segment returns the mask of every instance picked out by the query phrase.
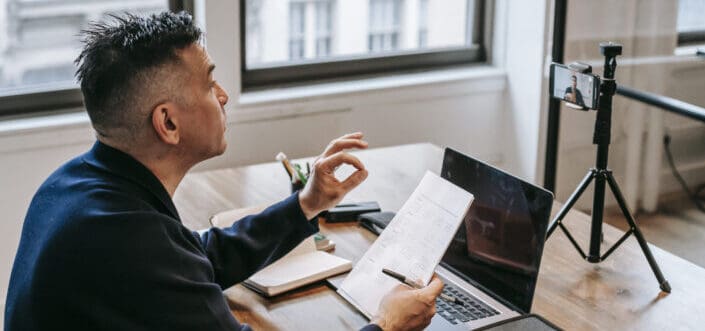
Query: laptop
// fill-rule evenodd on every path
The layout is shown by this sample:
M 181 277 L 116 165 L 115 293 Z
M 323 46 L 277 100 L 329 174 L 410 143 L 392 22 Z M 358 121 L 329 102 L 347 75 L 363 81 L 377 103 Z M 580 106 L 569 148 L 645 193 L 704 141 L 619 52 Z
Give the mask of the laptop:
M 474 201 L 443 257 L 436 271 L 445 284 L 444 293 L 454 296 L 462 301 L 463 305 L 452 304 L 438 299 L 436 303 L 437 312 L 427 330 L 466 330 L 476 328 L 530 312 L 538 275 L 553 199 L 553 193 L 447 147 L 444 156 L 441 177 L 474 194 Z

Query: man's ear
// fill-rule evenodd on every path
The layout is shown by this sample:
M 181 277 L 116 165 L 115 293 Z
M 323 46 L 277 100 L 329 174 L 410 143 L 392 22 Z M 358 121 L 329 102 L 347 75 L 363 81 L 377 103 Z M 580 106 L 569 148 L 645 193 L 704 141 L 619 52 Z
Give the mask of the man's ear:
M 179 126 L 177 105 L 171 102 L 167 102 L 158 105 L 153 109 L 151 118 L 152 122 L 152 125 L 159 140 L 167 144 L 174 145 L 178 144 L 180 139 L 179 130 Z

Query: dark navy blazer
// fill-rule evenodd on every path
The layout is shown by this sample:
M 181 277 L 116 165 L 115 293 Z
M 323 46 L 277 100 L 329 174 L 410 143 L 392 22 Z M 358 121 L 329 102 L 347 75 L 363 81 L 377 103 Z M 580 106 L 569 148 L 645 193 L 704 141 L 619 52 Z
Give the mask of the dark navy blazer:
M 183 226 L 171 198 L 161 183 L 147 168 L 127 154 L 97 141 L 91 150 L 62 166 L 45 181 L 34 196 L 25 219 L 18 251 L 14 262 L 6 304 L 5 330 L 249 330 L 249 326 L 240 324 L 233 318 L 221 290 L 242 281 L 288 252 L 304 239 L 318 231 L 318 222 L 306 220 L 295 194 L 256 215 L 247 217 L 224 229 L 214 228 L 199 236 Z M 376 325 L 368 325 L 369 330 L 378 330 Z

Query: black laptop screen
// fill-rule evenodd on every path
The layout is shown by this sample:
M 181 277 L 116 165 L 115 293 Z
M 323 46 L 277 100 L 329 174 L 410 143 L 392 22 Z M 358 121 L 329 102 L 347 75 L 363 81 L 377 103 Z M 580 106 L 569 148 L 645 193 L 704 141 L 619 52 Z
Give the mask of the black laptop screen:
M 446 149 L 442 171 L 442 177 L 473 194 L 474 200 L 464 220 L 441 261 L 453 271 L 472 283 L 492 293 L 501 300 L 524 312 L 530 312 L 553 198 L 551 193 L 488 165 L 463 155 L 451 149 Z

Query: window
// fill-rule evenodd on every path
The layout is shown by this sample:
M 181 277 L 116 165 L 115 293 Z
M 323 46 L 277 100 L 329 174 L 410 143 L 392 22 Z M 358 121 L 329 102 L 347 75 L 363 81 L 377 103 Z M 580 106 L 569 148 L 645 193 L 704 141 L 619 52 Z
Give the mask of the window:
M 290 36 L 289 39 L 289 59 L 294 60 L 304 58 L 305 40 L 304 30 L 305 26 L 305 3 L 295 2 L 291 2 L 289 8 L 289 32 Z
M 401 0 L 370 0 L 369 23 L 368 51 L 373 52 L 390 51 L 398 49 L 399 45 L 399 39 L 401 27 L 400 21 L 401 13 Z
M 118 14 L 124 12 L 143 14 L 158 12 L 171 8 L 178 9 L 189 9 L 187 1 L 148 0 L 138 1 L 102 0 L 98 1 L 80 0 L 61 0 L 47 1 L 25 0 L 0 0 L 0 115 L 5 115 L 81 106 L 82 98 L 74 77 L 76 68 L 73 62 L 79 53 L 81 46 L 79 37 L 80 31 L 90 21 L 105 19 L 108 14 Z
M 419 48 L 424 48 L 427 46 L 428 40 L 428 0 L 419 0 L 419 15 L 418 19 L 419 29 L 418 42 Z
M 317 81 L 343 79 L 356 76 L 416 70 L 486 61 L 486 46 L 483 39 L 485 32 L 485 0 L 261 0 L 263 10 L 254 10 L 250 0 L 240 0 L 241 14 L 242 87 L 244 91 L 255 89 Z M 261 33 L 253 33 L 252 21 L 256 21 L 262 28 Z
M 246 16 L 247 48 L 249 51 L 247 54 L 247 61 L 252 62 L 256 62 L 261 60 L 262 53 L 260 41 L 261 41 L 261 29 L 260 12 L 262 5 L 261 0 L 247 0 L 247 8 L 248 12 Z
M 705 0 L 679 0 L 677 21 L 678 41 L 678 45 L 699 44 L 705 44 Z
M 315 3 L 316 11 L 316 57 L 325 57 L 331 55 L 332 27 L 332 22 L 331 18 L 332 12 L 332 5 L 331 1 L 319 1 Z
M 325 57 L 330 55 L 332 42 L 332 0 L 295 0 L 289 2 L 288 31 L 289 36 L 288 49 L 288 60 L 292 61 Z M 268 14 L 263 18 L 270 23 L 273 18 L 272 14 Z M 276 60 L 276 54 L 273 53 L 266 57 L 271 61 Z M 275 39 L 273 38 L 265 38 L 265 40 L 259 41 L 266 43 Z M 315 22 L 315 26 L 311 26 L 306 22 Z M 276 45 L 271 48 L 276 50 Z M 246 13 L 250 14 L 249 9 Z M 278 26 L 273 25 L 274 29 Z

